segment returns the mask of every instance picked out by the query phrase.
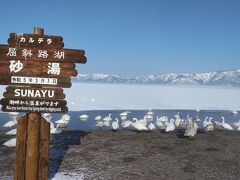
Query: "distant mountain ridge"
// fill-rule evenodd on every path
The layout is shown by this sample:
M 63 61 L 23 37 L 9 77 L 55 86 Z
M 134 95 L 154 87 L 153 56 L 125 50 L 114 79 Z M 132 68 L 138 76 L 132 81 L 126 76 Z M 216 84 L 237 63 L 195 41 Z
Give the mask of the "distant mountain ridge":
M 74 78 L 73 77 L 73 82 L 81 82 L 104 83 L 111 83 L 140 84 L 150 84 L 173 85 L 203 85 L 226 86 L 240 86 L 240 69 L 225 71 L 224 71 L 204 73 L 182 74 L 177 74 L 173 73 L 154 75 L 150 75 L 130 77 L 125 78 L 118 75 L 104 74 L 78 74 L 78 76 Z

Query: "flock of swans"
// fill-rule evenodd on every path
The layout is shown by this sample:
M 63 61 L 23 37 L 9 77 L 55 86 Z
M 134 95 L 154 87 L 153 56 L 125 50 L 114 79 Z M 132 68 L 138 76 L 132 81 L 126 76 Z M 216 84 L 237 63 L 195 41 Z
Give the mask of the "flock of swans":
M 41 116 L 44 118 L 50 123 L 50 133 L 53 134 L 57 134 L 61 133 L 63 129 L 67 127 L 70 121 L 70 116 L 66 114 L 61 117 L 61 118 L 54 123 L 56 123 L 56 127 L 52 121 L 51 123 L 52 115 L 49 113 L 45 113 Z M 7 122 L 7 123 L 3 125 L 3 127 L 8 128 L 14 128 L 4 134 L 9 135 L 16 135 L 17 133 L 17 127 L 16 129 L 17 122 L 17 118 L 19 114 L 18 112 L 9 112 L 9 114 L 12 118 L 13 119 Z M 16 137 L 9 140 L 2 144 L 5 146 L 10 147 L 15 147 L 16 145 Z
M 132 120 L 128 119 L 129 111 L 126 111 L 120 114 L 120 119 L 116 117 L 113 121 L 111 114 L 103 118 L 100 116 L 95 116 L 95 126 L 99 128 L 99 129 L 110 128 L 114 131 L 120 128 L 124 129 L 128 128 L 135 129 L 139 131 L 149 131 L 157 129 L 165 130 L 163 131 L 167 132 L 172 132 L 176 129 L 184 129 L 185 131 L 184 136 L 189 137 L 194 137 L 198 130 L 201 122 L 200 118 L 198 116 L 199 111 L 197 109 L 196 117 L 192 118 L 188 114 L 186 119 L 180 117 L 180 114 L 178 113 L 171 118 L 169 118 L 166 116 L 157 117 L 154 122 L 154 114 L 150 109 L 142 119 L 133 118 Z M 225 122 L 224 115 L 219 120 L 215 120 L 211 117 L 205 117 L 204 121 L 202 122 L 202 126 L 205 131 L 212 131 L 215 129 L 236 130 L 240 131 L 240 120 L 234 123 L 233 122 L 233 127 L 229 124 Z M 86 114 L 83 116 L 87 116 Z
M 132 120 L 128 118 L 130 111 L 126 111 L 119 114 L 119 118 L 115 117 L 113 121 L 111 114 L 103 118 L 99 115 L 95 117 L 95 126 L 100 129 L 111 129 L 116 132 L 119 129 L 135 129 L 138 131 L 150 131 L 154 130 L 159 129 L 166 132 L 173 132 L 177 129 L 181 129 L 185 130 L 184 136 L 189 137 L 194 137 L 198 130 L 201 122 L 200 118 L 198 116 L 199 110 L 196 111 L 196 117 L 190 117 L 188 114 L 186 119 L 181 117 L 179 113 L 175 114 L 173 117 L 169 118 L 166 116 L 157 117 L 154 121 L 154 114 L 150 109 L 142 119 L 133 118 Z M 202 125 L 205 131 L 212 131 L 215 129 L 236 130 L 240 131 L 240 119 L 231 126 L 231 125 L 225 122 L 224 115 L 219 120 L 215 120 L 211 117 L 207 117 L 203 120 Z M 61 117 L 56 123 L 56 127 L 52 121 L 51 123 L 52 115 L 49 113 L 45 113 L 42 115 L 50 124 L 50 133 L 53 134 L 61 133 L 62 130 L 67 127 L 70 121 L 70 116 L 66 114 Z M 9 113 L 12 117 L 12 120 L 3 125 L 3 127 L 8 128 L 16 127 L 17 123 L 17 119 L 18 113 L 16 112 L 11 112 Z M 16 138 L 13 138 L 3 144 L 4 145 L 10 147 L 15 147 L 16 143 Z M 16 128 L 14 128 L 5 133 L 8 135 L 16 135 L 17 131 Z M 80 120 L 87 121 L 90 117 L 86 114 L 82 114 L 84 115 L 79 116 Z M 236 115 L 238 114 L 235 110 L 234 114 Z

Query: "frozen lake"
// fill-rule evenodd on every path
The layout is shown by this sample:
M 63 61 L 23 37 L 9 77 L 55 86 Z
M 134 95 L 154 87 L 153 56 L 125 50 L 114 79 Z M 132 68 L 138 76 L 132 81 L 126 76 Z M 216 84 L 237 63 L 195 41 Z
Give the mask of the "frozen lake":
M 72 88 L 64 90 L 68 104 L 69 110 L 68 114 L 71 116 L 71 120 L 68 129 L 73 130 L 91 130 L 95 129 L 94 124 L 95 123 L 94 118 L 98 115 L 104 117 L 111 113 L 113 118 L 118 117 L 121 112 L 125 110 L 131 110 L 130 119 L 134 118 L 143 118 L 144 114 L 146 114 L 149 108 L 153 109 L 154 115 L 154 121 L 157 116 L 161 116 L 165 115 L 170 118 L 179 112 L 182 118 L 186 118 L 188 114 L 193 117 L 196 115 L 196 109 L 201 109 L 200 116 L 202 122 L 206 116 L 210 116 L 217 120 L 224 116 L 227 122 L 231 124 L 239 119 L 239 115 L 235 116 L 230 112 L 233 110 L 239 110 L 240 106 L 240 95 L 239 97 L 240 89 L 238 88 L 222 87 L 195 87 L 149 85 L 134 85 L 112 84 L 87 84 L 73 83 Z M 0 113 L 0 129 L 2 129 L 2 125 L 8 121 L 11 117 L 6 113 Z M 85 122 L 80 121 L 79 116 L 86 113 L 89 115 L 89 121 Z M 59 119 L 62 114 L 53 114 L 53 122 Z M 1 87 L 1 94 L 4 92 L 5 88 Z
M 146 109 L 150 108 L 155 109 L 189 109 L 222 110 L 240 110 L 240 88 L 223 87 L 185 86 L 172 86 L 150 85 L 135 85 L 113 84 L 88 84 L 74 83 L 70 89 L 65 89 L 66 97 L 68 101 L 68 106 L 70 111 L 95 110 L 102 110 L 125 109 Z
M 97 84 L 77 83 L 73 83 L 71 89 L 64 89 L 64 90 L 68 104 L 69 111 L 96 110 L 139 109 L 146 109 L 150 108 L 155 109 L 194 109 L 217 110 L 240 110 L 240 88 L 225 87 L 189 86 L 173 86 L 151 85 L 136 85 L 114 84 Z M 5 86 L 0 86 L 0 93 L 1 97 L 5 90 Z

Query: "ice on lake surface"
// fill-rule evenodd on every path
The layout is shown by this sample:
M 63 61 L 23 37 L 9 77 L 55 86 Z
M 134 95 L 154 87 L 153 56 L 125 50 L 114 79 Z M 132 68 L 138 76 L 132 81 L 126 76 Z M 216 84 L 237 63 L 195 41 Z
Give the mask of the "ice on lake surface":
M 150 108 L 155 109 L 213 109 L 228 110 L 239 109 L 240 105 L 240 95 L 239 97 L 240 88 L 224 87 L 198 86 L 173 86 L 153 85 L 107 84 L 97 84 L 77 83 L 73 83 L 71 88 L 65 89 L 64 90 L 70 111 L 95 110 L 127 109 L 146 109 Z M 0 86 L 0 95 L 2 95 L 5 90 L 5 86 Z
M 98 110 L 121 109 L 145 109 L 149 108 L 156 109 L 213 109 L 228 110 L 239 109 L 240 105 L 240 95 L 239 97 L 240 88 L 222 87 L 198 86 L 173 86 L 151 85 L 135 85 L 113 84 L 89 84 L 73 83 L 71 88 L 65 90 L 69 108 L 74 111 L 89 110 Z
M 212 116 L 214 120 L 219 120 L 221 116 L 224 116 L 226 121 L 231 124 L 239 119 L 240 117 L 232 114 L 231 110 L 239 110 L 240 104 L 239 88 L 224 87 L 190 86 L 172 86 L 150 85 L 135 85 L 113 84 L 96 84 L 74 83 L 70 89 L 64 89 L 68 103 L 69 111 L 68 113 L 71 117 L 70 123 L 67 129 L 74 130 L 90 130 L 95 129 L 94 125 L 95 121 L 94 120 L 97 115 L 104 117 L 111 113 L 113 121 L 115 117 L 119 118 L 119 114 L 125 110 L 130 110 L 131 112 L 128 119 L 137 118 L 142 118 L 147 112 L 149 108 L 153 109 L 155 121 L 156 117 L 166 115 L 170 118 L 179 112 L 182 118 L 186 118 L 187 114 L 191 116 L 195 117 L 197 108 L 202 110 L 199 115 L 202 121 L 203 121 L 206 116 Z M 10 119 L 10 116 L 6 113 L 0 113 L 0 127 Z M 89 114 L 89 120 L 85 122 L 81 121 L 78 117 L 83 114 Z M 59 120 L 62 114 L 53 114 L 53 121 Z M 0 87 L 1 94 L 5 91 L 5 87 Z

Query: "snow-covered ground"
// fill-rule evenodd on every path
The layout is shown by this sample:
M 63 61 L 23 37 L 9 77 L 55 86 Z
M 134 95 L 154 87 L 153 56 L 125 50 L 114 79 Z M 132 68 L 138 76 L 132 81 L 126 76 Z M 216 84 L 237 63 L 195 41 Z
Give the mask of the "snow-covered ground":
M 240 88 L 223 87 L 201 86 L 173 86 L 151 85 L 142 85 L 120 84 L 101 84 L 79 83 L 73 83 L 72 87 L 64 90 L 68 104 L 69 110 L 73 111 L 92 110 L 97 110 L 128 109 L 146 109 L 150 108 L 155 109 L 206 109 L 215 110 L 219 109 L 224 110 L 240 110 Z M 5 91 L 5 87 L 1 85 L 0 90 L 0 95 Z
M 52 178 L 49 179 L 54 180 L 83 180 L 84 178 L 85 177 L 81 174 L 73 173 L 66 173 L 61 172 L 57 173 L 54 177 L 54 178 L 50 179 Z
M 156 109 L 203 109 L 240 110 L 240 88 L 222 87 L 200 86 L 172 86 L 150 85 L 109 84 L 96 84 L 74 83 L 70 89 L 65 89 L 66 97 L 69 109 L 73 111 L 87 110 L 122 109 L 145 109 L 149 108 Z

